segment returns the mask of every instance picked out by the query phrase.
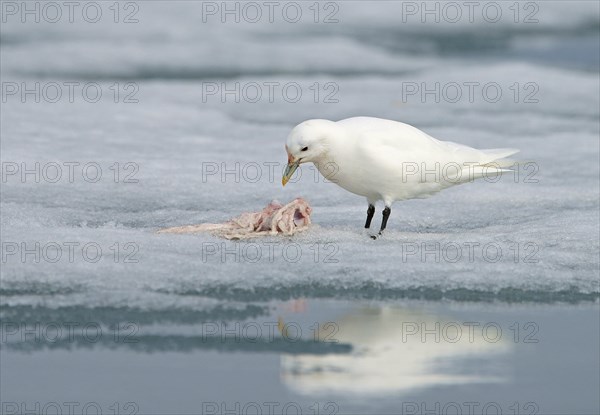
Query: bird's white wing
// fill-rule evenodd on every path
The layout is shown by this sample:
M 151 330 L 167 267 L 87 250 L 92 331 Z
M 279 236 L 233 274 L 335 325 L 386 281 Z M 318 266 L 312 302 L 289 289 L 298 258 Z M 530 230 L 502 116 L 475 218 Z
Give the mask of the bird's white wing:
M 388 128 L 381 130 L 364 131 L 356 137 L 356 147 L 365 166 L 365 170 L 369 169 L 381 190 L 383 200 L 398 200 L 430 196 L 450 186 L 471 181 L 482 176 L 485 168 L 479 167 L 487 157 L 485 152 L 457 143 L 440 141 L 413 127 L 407 125 L 400 128 Z
M 494 173 L 494 168 L 485 165 L 517 151 L 512 149 L 480 150 L 457 143 L 437 140 L 420 130 L 407 124 L 393 121 L 366 117 L 357 117 L 338 122 L 346 129 L 348 142 L 339 149 L 340 173 L 340 185 L 358 194 L 369 195 L 369 189 L 376 189 L 381 198 L 387 201 L 407 199 L 432 195 L 445 188 L 481 177 L 486 173 Z
M 436 163 L 444 164 L 451 163 L 479 163 L 485 158 L 485 154 L 481 151 L 467 146 L 451 142 L 440 141 L 413 127 L 402 123 L 400 128 L 391 128 L 361 131 L 356 137 L 358 150 L 368 159 L 388 164 L 394 169 L 401 163 L 424 163 L 432 166 Z

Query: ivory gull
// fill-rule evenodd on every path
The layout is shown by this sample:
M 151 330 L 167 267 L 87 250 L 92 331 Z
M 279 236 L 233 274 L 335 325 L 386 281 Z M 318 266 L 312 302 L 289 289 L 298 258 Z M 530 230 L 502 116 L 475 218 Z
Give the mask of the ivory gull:
M 438 140 L 410 125 L 395 121 L 370 117 L 354 117 L 335 122 L 322 119 L 307 120 L 296 126 L 287 138 L 286 147 L 288 162 L 282 178 L 282 185 L 286 184 L 301 163 L 312 162 L 324 177 L 352 193 L 366 197 L 368 204 L 365 228 L 370 228 L 375 209 L 375 201 L 382 200 L 384 205 L 380 236 L 386 227 L 394 201 L 428 197 L 446 188 L 486 176 L 500 174 L 514 162 L 504 159 L 520 150 L 508 148 L 481 150 L 453 142 Z

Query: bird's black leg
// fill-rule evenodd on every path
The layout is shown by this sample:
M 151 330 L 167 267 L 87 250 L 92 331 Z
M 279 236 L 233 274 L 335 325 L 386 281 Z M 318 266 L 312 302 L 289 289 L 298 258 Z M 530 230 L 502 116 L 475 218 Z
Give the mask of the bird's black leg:
M 386 206 L 383 211 L 383 217 L 380 232 L 379 230 L 379 235 L 381 235 L 387 225 L 387 222 L 391 212 L 391 208 L 387 206 Z
M 375 206 L 371 204 L 369 204 L 367 212 L 367 217 L 366 221 L 365 226 L 366 229 L 370 228 L 371 222 L 375 212 Z
M 373 239 L 377 239 L 378 236 L 379 235 L 382 235 L 382 233 L 386 227 L 387 226 L 387 222 L 391 212 L 391 208 L 386 206 L 383 211 L 383 217 L 382 221 L 381 228 L 378 235 L 375 235 L 371 235 L 372 240 Z

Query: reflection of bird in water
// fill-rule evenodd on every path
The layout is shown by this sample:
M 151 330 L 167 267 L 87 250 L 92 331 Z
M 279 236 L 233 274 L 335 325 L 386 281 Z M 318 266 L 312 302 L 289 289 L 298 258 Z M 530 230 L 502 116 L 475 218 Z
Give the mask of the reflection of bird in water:
M 482 326 L 475 327 L 470 337 L 468 327 L 459 322 L 455 322 L 405 310 L 386 307 L 379 309 L 364 309 L 337 322 L 337 332 L 332 335 L 330 327 L 321 339 L 328 335 L 339 342 L 352 344 L 353 350 L 351 354 L 307 355 L 283 355 L 282 360 L 282 377 L 287 386 L 300 393 L 311 395 L 326 392 L 361 395 L 396 393 L 416 389 L 448 384 L 491 383 L 504 381 L 503 366 L 493 364 L 492 356 L 507 353 L 510 349 L 509 343 L 500 339 L 494 343 L 482 336 Z M 495 341 L 495 334 L 491 329 L 489 338 Z M 423 340 L 421 329 L 429 330 Z M 438 332 L 439 340 L 435 338 L 434 331 Z M 457 327 L 461 327 L 460 337 Z M 482 365 L 483 358 L 486 363 Z

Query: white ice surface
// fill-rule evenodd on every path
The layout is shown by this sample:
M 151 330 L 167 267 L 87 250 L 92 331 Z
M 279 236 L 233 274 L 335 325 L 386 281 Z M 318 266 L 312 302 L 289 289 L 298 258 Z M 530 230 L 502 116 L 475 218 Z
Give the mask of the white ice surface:
M 97 103 L 2 103 L 2 162 L 28 163 L 98 162 L 104 170 L 101 181 L 91 184 L 77 176 L 74 183 L 23 183 L 13 176 L 2 177 L 2 243 L 97 242 L 105 254 L 98 263 L 85 262 L 78 250 L 72 263 L 65 258 L 53 264 L 10 256 L 2 264 L 1 305 L 128 307 L 155 310 L 178 307 L 199 310 L 214 307 L 215 299 L 236 302 L 300 296 L 448 297 L 457 299 L 546 300 L 598 298 L 599 204 L 599 84 L 597 71 L 512 59 L 478 60 L 424 53 L 373 47 L 373 36 L 351 35 L 357 27 L 372 32 L 379 19 L 388 18 L 387 26 L 416 38 L 422 27 L 395 25 L 389 13 L 343 7 L 348 19 L 332 29 L 337 36 L 322 36 L 309 25 L 290 28 L 285 25 L 198 25 L 191 12 L 145 10 L 146 23 L 104 32 L 99 27 L 40 26 L 29 32 L 25 27 L 3 25 L 3 80 L 102 80 L 105 92 L 115 79 L 134 80 L 139 85 L 138 104 L 111 103 L 109 98 Z M 363 230 L 366 201 L 314 176 L 315 170 L 305 165 L 300 181 L 281 188 L 280 179 L 285 160 L 284 140 L 292 126 L 307 118 L 339 119 L 359 114 L 405 121 L 438 138 L 482 148 L 520 147 L 519 159 L 538 163 L 537 183 L 524 183 L 524 169 L 516 184 L 510 175 L 495 183 L 480 182 L 452 188 L 433 198 L 395 204 L 385 237 L 373 242 Z M 314 208 L 312 229 L 293 239 L 274 239 L 273 257 L 268 245 L 253 240 L 263 257 L 254 264 L 242 253 L 257 247 L 218 240 L 210 236 L 156 235 L 160 227 L 223 221 L 245 210 L 258 210 L 272 199 L 287 201 L 299 195 L 307 199 Z M 223 80 L 234 82 L 299 82 L 308 97 L 310 84 L 334 81 L 339 85 L 338 104 L 313 103 L 311 97 L 294 104 L 277 97 L 274 103 L 202 102 L 201 80 Z M 399 84 L 406 82 L 498 82 L 506 93 L 514 82 L 538 84 L 537 104 L 514 103 L 509 95 L 498 102 L 402 102 Z M 237 164 L 259 163 L 262 176 L 255 184 L 234 175 L 202 177 L 202 163 L 224 163 L 231 169 Z M 403 250 L 435 243 L 464 247 L 459 261 L 402 254 Z M 108 167 L 116 162 L 138 164 L 137 183 L 114 183 Z M 597 17 L 597 6 L 573 15 L 553 28 L 556 37 Z M 114 262 L 110 247 L 117 242 L 138 245 L 137 263 Z M 500 246 L 504 255 L 496 262 L 487 261 L 480 248 L 470 260 L 467 244 Z M 553 35 L 548 24 L 529 29 L 540 35 L 532 40 L 517 34 L 520 47 Z M 202 256 L 205 245 L 236 250 L 237 254 Z M 287 261 L 282 252 L 290 247 L 289 256 L 300 246 L 302 256 L 298 262 Z M 515 40 L 509 24 L 495 29 L 511 43 Z M 488 29 L 464 25 L 468 37 Z M 271 178 L 264 162 L 278 163 Z M 554 18 L 565 11 L 543 10 Z M 437 26 L 442 38 L 452 31 Z M 523 262 L 533 250 L 535 263 Z M 373 227 L 380 226 L 380 206 Z M 174 24 L 151 24 L 161 18 Z M 384 36 L 402 36 L 390 29 Z

